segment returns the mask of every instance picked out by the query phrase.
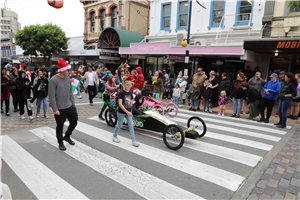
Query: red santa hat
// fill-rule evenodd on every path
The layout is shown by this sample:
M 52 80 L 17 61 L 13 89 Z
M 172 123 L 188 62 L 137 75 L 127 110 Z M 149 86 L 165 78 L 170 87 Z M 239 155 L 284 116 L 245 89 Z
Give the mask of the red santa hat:
M 64 60 L 60 59 L 59 61 L 58 59 L 58 72 L 62 72 L 66 70 L 71 69 L 71 66 Z

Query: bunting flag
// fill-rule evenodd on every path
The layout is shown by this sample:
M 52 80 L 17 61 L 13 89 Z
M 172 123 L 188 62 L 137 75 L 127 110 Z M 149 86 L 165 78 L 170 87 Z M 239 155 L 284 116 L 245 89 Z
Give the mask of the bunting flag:
M 79 80 L 72 78 L 71 77 L 72 89 L 73 94 L 77 94 L 77 87 L 79 83 Z
M 24 71 L 23 66 L 24 65 L 20 65 L 20 71 Z

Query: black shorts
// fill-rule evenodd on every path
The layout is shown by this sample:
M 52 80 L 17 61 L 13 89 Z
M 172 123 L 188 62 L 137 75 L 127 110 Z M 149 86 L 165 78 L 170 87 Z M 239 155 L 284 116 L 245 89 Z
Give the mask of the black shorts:
M 296 103 L 300 102 L 300 98 L 296 98 L 298 99 L 293 99 L 293 102 L 298 102 Z

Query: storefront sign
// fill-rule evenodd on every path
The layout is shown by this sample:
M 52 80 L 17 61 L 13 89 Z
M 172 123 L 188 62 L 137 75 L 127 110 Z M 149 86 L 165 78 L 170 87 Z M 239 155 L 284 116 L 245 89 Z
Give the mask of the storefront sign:
M 102 60 L 120 60 L 120 57 L 116 57 L 106 56 L 99 56 L 99 59 Z
M 264 40 L 260 41 L 245 41 L 244 44 L 244 49 L 247 50 L 274 50 L 278 49 L 283 50 L 291 50 L 300 49 L 300 40 L 285 40 L 287 41 L 281 40 Z
M 169 55 L 169 59 L 178 60 L 185 60 L 185 57 L 183 56 L 181 56 Z
M 105 56 L 116 57 L 120 57 L 120 54 L 111 52 L 99 52 L 100 57 L 101 56 Z
M 276 48 L 279 49 L 287 49 L 300 48 L 300 41 L 279 41 Z
M 150 43 L 146 44 L 131 44 L 131 48 L 119 48 L 119 53 L 122 54 L 132 55 L 135 54 L 139 54 L 144 55 L 142 54 L 158 55 L 173 54 L 185 55 L 186 48 L 180 47 L 171 47 L 171 43 L 161 43 L 155 44 Z M 201 47 L 195 47 L 191 46 L 190 49 L 190 54 L 195 55 L 203 55 L 207 54 L 212 55 L 210 54 L 221 55 L 243 55 L 244 51 L 242 46 L 234 47 L 213 47 L 209 46 Z

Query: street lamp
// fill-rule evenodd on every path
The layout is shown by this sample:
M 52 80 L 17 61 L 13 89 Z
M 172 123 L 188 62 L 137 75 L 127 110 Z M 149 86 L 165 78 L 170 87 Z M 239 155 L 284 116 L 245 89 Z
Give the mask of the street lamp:
M 189 9 L 188 26 L 187 39 L 186 39 L 180 44 L 184 47 L 186 47 L 185 62 L 185 69 L 188 69 L 189 58 L 189 54 L 190 40 L 190 34 L 191 20 L 191 16 L 192 4 L 192 0 L 189 0 Z M 206 7 L 205 7 L 197 0 L 196 1 L 202 8 L 206 9 Z

